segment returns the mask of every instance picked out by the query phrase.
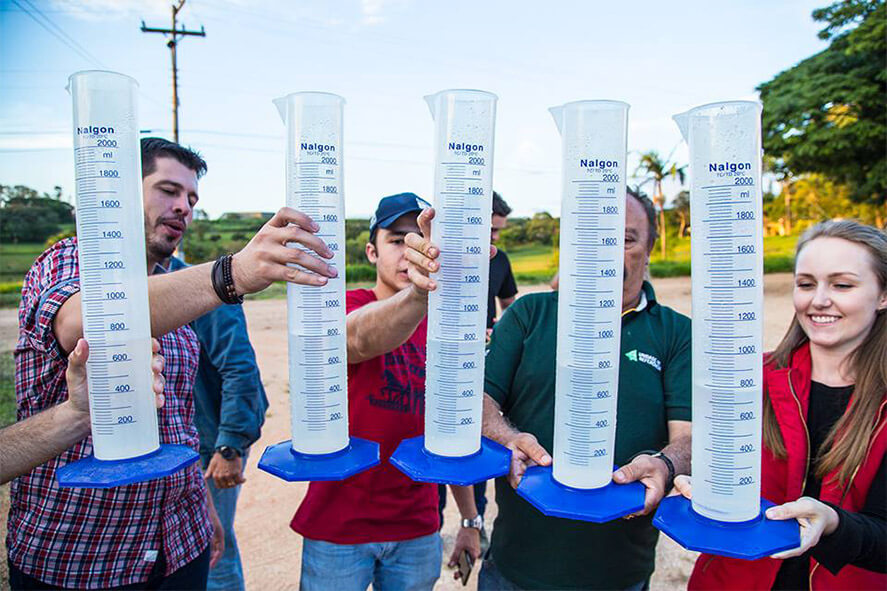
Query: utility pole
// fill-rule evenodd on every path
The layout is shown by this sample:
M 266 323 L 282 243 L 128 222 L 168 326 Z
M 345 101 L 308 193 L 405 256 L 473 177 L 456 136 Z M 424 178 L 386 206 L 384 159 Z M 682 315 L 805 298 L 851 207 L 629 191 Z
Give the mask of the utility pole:
M 148 28 L 142 20 L 141 31 L 145 33 L 159 33 L 170 36 L 170 40 L 167 43 L 171 53 L 172 67 L 172 93 L 173 115 L 173 139 L 177 144 L 179 140 L 178 133 L 178 108 L 179 106 L 177 88 L 178 83 L 177 78 L 177 45 L 180 38 L 187 36 L 195 36 L 206 37 L 205 31 L 202 25 L 200 31 L 190 31 L 185 29 L 184 24 L 181 29 L 177 29 L 177 15 L 184 5 L 186 0 L 180 0 L 172 5 L 172 18 L 171 29 L 153 28 Z

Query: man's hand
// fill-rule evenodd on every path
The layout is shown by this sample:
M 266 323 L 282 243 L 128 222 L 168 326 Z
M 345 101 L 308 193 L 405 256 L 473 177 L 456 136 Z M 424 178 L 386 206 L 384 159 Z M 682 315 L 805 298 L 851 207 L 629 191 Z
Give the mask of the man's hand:
M 299 248 L 290 248 L 286 244 L 297 244 L 327 259 L 331 259 L 334 255 L 322 239 L 314 235 L 320 228 L 309 216 L 290 208 L 283 207 L 259 231 L 241 251 L 234 255 L 232 262 L 232 272 L 236 291 L 239 295 L 260 292 L 276 281 L 286 281 L 306 285 L 322 286 L 326 284 L 328 279 L 337 276 L 337 270 L 316 256 Z M 295 263 L 310 272 L 287 266 Z
M 775 554 L 770 557 L 776 559 L 785 559 L 802 555 L 820 541 L 821 537 L 832 534 L 838 527 L 840 519 L 836 511 L 828 505 L 810 497 L 802 497 L 797 500 L 767 509 L 765 514 L 768 519 L 775 520 L 781 520 L 796 519 L 800 525 L 800 547 Z
M 677 475 L 674 481 L 674 488 L 669 496 L 681 495 L 688 499 L 692 499 L 692 484 L 691 477 L 687 475 Z
M 225 544 L 225 533 L 212 499 L 209 489 L 207 487 L 206 492 L 207 505 L 209 516 L 213 530 L 210 546 L 211 553 L 210 556 L 210 568 L 214 568 L 224 554 Z
M 241 456 L 236 456 L 230 460 L 226 460 L 219 452 L 215 452 L 210 461 L 204 476 L 208 480 L 212 480 L 217 488 L 222 489 L 231 488 L 246 482 L 243 473 L 243 460 Z
M 454 548 L 449 559 L 448 566 L 452 568 L 458 566 L 460 557 L 463 551 L 467 551 L 476 564 L 479 559 L 481 554 L 480 545 L 480 531 L 472 527 L 460 527 L 459 531 L 456 538 Z M 458 579 L 460 575 L 458 568 L 453 574 L 453 579 Z
M 421 234 L 409 233 L 405 236 L 404 242 L 407 247 L 405 254 L 408 264 L 408 275 L 415 293 L 423 297 L 436 288 L 436 283 L 429 277 L 430 273 L 438 271 L 440 266 L 437 260 L 440 254 L 439 248 L 431 242 L 431 222 L 435 214 L 434 208 L 426 208 L 417 216 L 417 222 Z
M 432 242 L 431 229 L 431 222 L 435 215 L 435 209 L 426 207 L 419 215 L 417 221 L 421 234 L 410 233 L 406 235 L 404 241 L 407 247 L 406 257 L 409 264 L 408 273 L 414 291 L 421 296 L 427 296 L 428 292 L 433 291 L 437 288 L 437 284 L 428 275 L 439 270 L 440 264 L 437 260 L 440 254 L 440 249 Z M 490 245 L 490 259 L 494 257 L 497 251 L 496 246 Z
M 509 483 L 516 489 L 528 467 L 536 465 L 547 466 L 551 464 L 552 458 L 548 453 L 538 442 L 535 436 L 529 433 L 519 433 L 509 440 L 506 445 L 512 452 L 511 465 L 508 477 Z
M 80 338 L 68 358 L 68 366 L 66 372 L 66 379 L 69 396 L 68 404 L 74 416 L 89 422 L 89 403 L 86 364 L 89 354 L 89 347 L 86 339 Z M 158 409 L 164 405 L 164 397 L 163 393 L 165 380 L 162 374 L 164 366 L 164 357 L 159 354 L 160 344 L 157 339 L 152 339 L 152 356 L 151 367 L 153 375 L 153 388 L 155 395 L 155 404 Z
M 667 484 L 668 468 L 664 461 L 646 454 L 641 454 L 633 459 L 628 465 L 622 467 L 613 473 L 612 480 L 619 484 L 626 484 L 631 482 L 640 481 L 646 488 L 643 510 L 623 517 L 627 519 L 648 514 L 656 508 L 664 496 Z

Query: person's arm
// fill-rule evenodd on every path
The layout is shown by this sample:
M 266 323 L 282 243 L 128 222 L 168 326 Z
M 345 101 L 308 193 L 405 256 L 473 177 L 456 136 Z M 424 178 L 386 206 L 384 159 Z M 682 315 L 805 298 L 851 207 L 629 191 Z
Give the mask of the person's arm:
M 472 527 L 462 527 L 460 523 L 453 550 L 447 566 L 453 567 L 457 565 L 459 558 L 463 551 L 468 551 L 469 555 L 476 561 L 480 558 L 480 531 Z M 449 485 L 459 510 L 461 518 L 471 520 L 477 517 L 478 513 L 474 497 L 473 486 L 461 486 Z M 458 579 L 459 573 L 455 572 L 453 577 Z
M 440 264 L 435 260 L 439 255 L 439 249 L 431 243 L 430 224 L 435 212 L 431 207 L 420 212 L 417 221 L 422 236 L 410 232 L 404 239 L 407 246 L 408 274 L 411 284 L 390 298 L 370 303 L 348 314 L 346 321 L 348 363 L 353 364 L 362 362 L 393 350 L 407 341 L 427 314 L 428 292 L 436 288 L 436 283 L 427 275 L 438 270 Z
M 225 532 L 217 512 L 210 490 L 206 486 L 206 496 L 208 513 L 213 530 L 210 542 L 210 568 L 215 567 L 224 554 L 225 544 Z
M 427 293 L 414 284 L 391 297 L 380 301 L 372 302 L 349 313 L 346 318 L 347 350 L 348 364 L 354 364 L 368 360 L 393 350 L 407 341 L 425 317 L 427 310 Z M 411 280 L 416 274 L 411 269 L 409 273 Z
M 427 314 L 428 294 L 438 286 L 428 275 L 438 270 L 440 263 L 436 260 L 441 252 L 431 239 L 431 221 L 435 214 L 434 208 L 427 208 L 419 214 L 417 221 L 421 234 L 410 233 L 405 236 L 404 241 L 407 247 L 405 256 L 408 262 L 408 274 L 411 284 L 390 298 L 368 304 L 348 314 L 346 321 L 348 357 L 348 364 L 359 363 L 391 351 L 406 342 Z M 491 247 L 491 257 L 496 252 L 495 247 Z
M 236 292 L 240 295 L 261 291 L 277 280 L 310 285 L 325 285 L 328 277 L 335 277 L 338 273 L 326 262 L 299 249 L 286 247 L 287 243 L 298 243 L 326 258 L 331 258 L 333 254 L 322 240 L 314 235 L 318 227 L 308 216 L 290 208 L 282 208 L 259 231 L 245 247 L 233 257 L 232 271 Z M 148 276 L 148 285 L 152 335 L 160 336 L 181 327 L 222 304 L 212 287 L 211 274 L 214 263 L 209 262 L 172 273 Z M 53 318 L 53 330 L 62 350 L 70 351 L 82 335 L 81 298 L 79 291 L 66 300 Z M 308 273 L 288 265 L 297 264 L 314 273 Z
M 875 572 L 883 573 L 887 572 L 887 522 L 884 517 L 868 510 L 868 501 L 864 510 L 858 513 L 847 511 L 829 503 L 823 503 L 832 509 L 837 514 L 837 524 L 833 531 L 825 530 L 819 542 L 812 548 L 811 556 L 833 574 L 837 574 L 845 566 L 850 565 Z M 886 498 L 882 495 L 880 501 L 882 508 Z M 868 500 L 874 500 L 870 490 Z
M 483 405 L 483 435 L 503 445 L 512 451 L 511 464 L 508 476 L 509 483 L 516 489 L 528 467 L 535 465 L 547 466 L 551 464 L 551 456 L 538 442 L 535 436 L 530 433 L 520 432 L 511 425 L 503 415 L 498 404 L 489 394 L 485 394 Z
M 516 282 L 510 262 L 505 252 L 501 250 L 501 256 L 505 257 L 506 267 L 506 274 L 497 296 L 500 308 L 502 313 L 515 301 L 518 291 Z
M 253 348 L 250 343 L 245 316 L 241 305 L 222 307 L 197 319 L 191 324 L 200 340 L 202 355 L 218 373 L 221 381 L 219 395 L 221 399 L 218 433 L 212 449 L 226 446 L 243 452 L 259 438 L 264 417 L 264 392 Z M 229 488 L 245 482 L 243 475 L 243 456 L 237 456 L 229 460 L 224 459 L 217 451 L 211 458 L 204 477 L 213 479 L 217 488 Z
M 672 343 L 664 359 L 661 375 L 668 432 L 668 444 L 660 451 L 673 462 L 675 476 L 690 473 L 691 439 L 691 339 L 690 320 L 682 316 L 674 316 L 672 323 L 665 328 L 663 337 Z M 665 461 L 647 454 L 640 454 L 627 465 L 614 472 L 613 479 L 616 483 L 641 482 L 646 486 L 644 510 L 627 517 L 647 514 L 655 509 L 672 483 L 668 482 L 668 468 Z
M 86 341 L 80 338 L 69 357 L 66 375 L 69 398 L 60 404 L 0 430 L 0 485 L 27 473 L 56 457 L 90 434 L 90 421 L 86 367 L 89 351 Z M 158 354 L 160 342 L 153 340 L 152 370 L 154 374 L 153 388 L 158 408 L 162 406 L 164 381 L 162 374 L 164 359 Z
M 775 520 L 796 519 L 800 526 L 800 547 L 772 555 L 773 559 L 785 559 L 803 555 L 809 551 L 812 557 L 835 575 L 848 564 L 877 572 L 887 572 L 887 530 L 884 517 L 885 495 L 882 486 L 879 500 L 873 497 L 870 489 L 864 513 L 851 513 L 809 497 L 802 497 L 795 501 L 769 508 L 766 512 L 766 517 Z M 675 493 L 692 500 L 692 478 L 683 474 L 675 479 Z M 883 480 L 887 477 L 883 472 L 883 462 L 878 476 Z M 876 505 L 881 507 L 882 514 L 877 515 Z
M 767 515 L 771 519 L 797 519 L 801 525 L 801 547 L 774 556 L 774 558 L 788 558 L 800 555 L 809 550 L 812 557 L 833 574 L 837 574 L 845 566 L 849 565 L 880 573 L 887 572 L 887 495 L 887 469 L 883 458 L 867 494 L 865 503 L 860 512 L 847 511 L 833 504 L 806 497 L 769 509 Z
M 670 487 L 668 466 L 663 459 L 649 454 L 639 454 L 628 464 L 615 471 L 613 475 L 614 482 L 621 484 L 639 481 L 645 486 L 645 500 L 643 510 L 626 517 L 628 518 L 648 514 L 656 508 Z M 669 442 L 661 451 L 673 463 L 675 475 L 690 473 L 691 439 L 691 423 L 688 421 L 668 420 Z

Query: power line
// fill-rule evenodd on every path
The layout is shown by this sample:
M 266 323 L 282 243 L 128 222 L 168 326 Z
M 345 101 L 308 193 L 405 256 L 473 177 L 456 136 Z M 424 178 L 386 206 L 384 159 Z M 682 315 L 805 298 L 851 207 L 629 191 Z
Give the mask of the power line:
M 28 0 L 12 0 L 20 9 L 44 29 L 82 57 L 88 61 L 101 68 L 107 68 L 99 60 L 84 48 L 64 31 Z M 32 9 L 30 10 L 20 2 L 25 2 Z M 38 13 L 43 20 L 38 18 Z
M 95 66 L 102 69 L 111 69 L 106 65 L 100 61 L 90 52 L 72 37 L 29 0 L 12 0 L 13 3 L 20 8 L 20 11 L 26 14 L 45 30 L 87 61 L 91 63 Z M 157 105 L 161 105 L 139 88 L 139 94 L 146 100 Z M 22 71 L 30 73 L 36 71 L 32 69 L 23 69 Z M 16 71 L 13 69 L 5 69 L 2 71 Z M 21 2 L 25 2 L 28 6 L 27 8 Z M 44 70 L 48 72 L 57 70 Z M 63 11 L 51 11 L 54 12 L 65 12 Z M 66 72 L 69 70 L 61 70 L 60 71 Z

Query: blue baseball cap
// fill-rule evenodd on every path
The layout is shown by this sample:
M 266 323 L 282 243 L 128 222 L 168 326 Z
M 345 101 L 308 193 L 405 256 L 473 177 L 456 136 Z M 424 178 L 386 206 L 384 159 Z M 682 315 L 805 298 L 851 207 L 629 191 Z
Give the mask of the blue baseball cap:
M 375 213 L 370 221 L 370 240 L 372 241 L 379 227 L 387 228 L 403 215 L 411 212 L 420 211 L 432 205 L 415 194 L 410 192 L 406 192 L 381 198 Z

